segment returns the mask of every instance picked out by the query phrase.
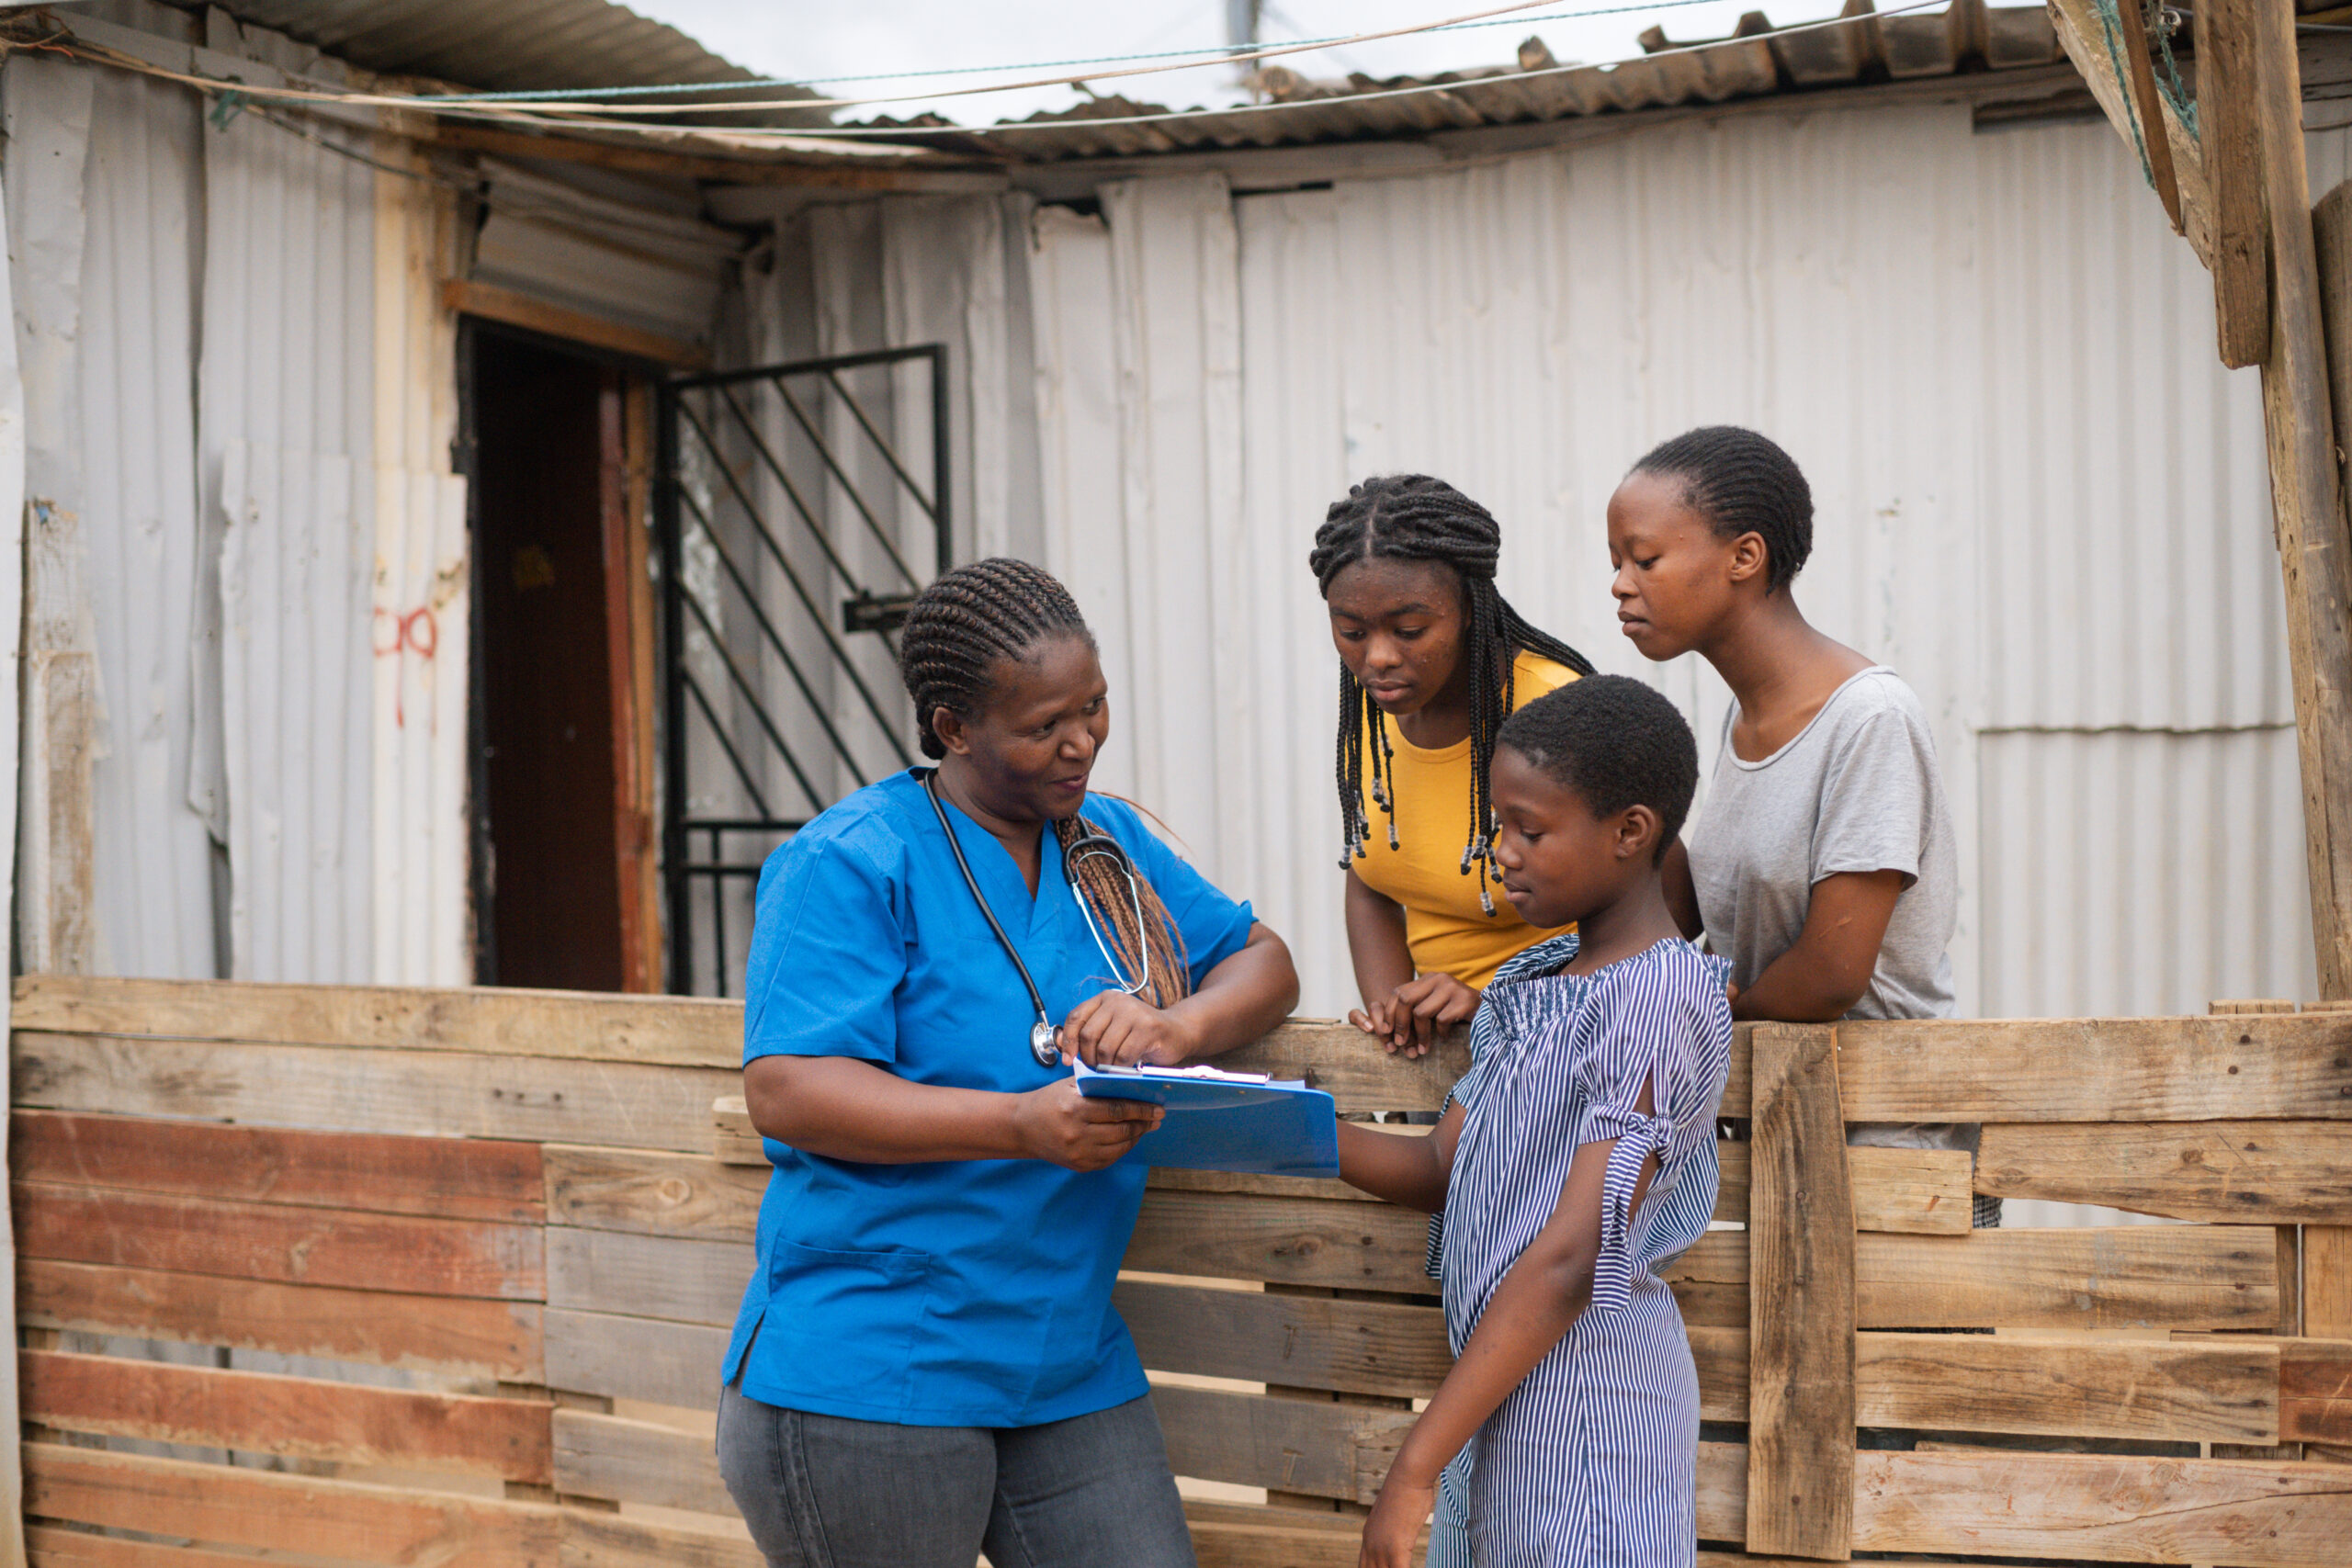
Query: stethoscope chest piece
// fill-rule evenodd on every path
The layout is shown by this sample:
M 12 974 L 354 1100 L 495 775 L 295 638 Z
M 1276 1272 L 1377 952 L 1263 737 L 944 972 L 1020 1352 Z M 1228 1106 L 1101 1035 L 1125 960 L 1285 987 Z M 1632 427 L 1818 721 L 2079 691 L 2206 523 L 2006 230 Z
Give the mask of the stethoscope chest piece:
M 1059 1067 L 1062 1064 L 1062 1055 L 1057 1045 L 1057 1028 L 1041 1020 L 1034 1024 L 1030 1032 L 1030 1047 L 1033 1056 L 1040 1066 L 1049 1068 Z

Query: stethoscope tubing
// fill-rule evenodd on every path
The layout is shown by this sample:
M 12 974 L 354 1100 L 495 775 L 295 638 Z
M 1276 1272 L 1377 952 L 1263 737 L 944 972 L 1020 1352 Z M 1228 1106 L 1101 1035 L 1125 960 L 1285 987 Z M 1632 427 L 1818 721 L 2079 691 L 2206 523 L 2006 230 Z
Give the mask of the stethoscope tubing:
M 1039 987 L 980 889 L 938 795 L 936 769 L 925 773 L 922 784 L 960 873 L 981 914 L 1017 972 L 1030 998 L 1037 1021 L 1031 1032 L 1030 1047 L 1033 1057 L 1041 1066 L 1056 1067 L 1061 1065 L 1061 1055 L 1056 1043 L 1057 1034 Z

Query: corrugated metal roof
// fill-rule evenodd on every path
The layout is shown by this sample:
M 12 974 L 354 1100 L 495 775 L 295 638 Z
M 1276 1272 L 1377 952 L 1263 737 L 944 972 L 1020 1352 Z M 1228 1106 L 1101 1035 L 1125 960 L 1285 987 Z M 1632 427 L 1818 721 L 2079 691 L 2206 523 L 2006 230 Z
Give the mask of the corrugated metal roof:
M 755 73 L 713 52 L 680 30 L 605 0 L 232 0 L 226 8 L 244 20 L 268 27 L 371 72 L 427 76 L 492 91 L 746 81 Z
M 2064 59 L 2042 6 L 1988 7 L 1980 0 L 1956 0 L 1942 13 L 1864 17 L 1849 26 L 1778 30 L 1761 12 L 1748 12 L 1729 39 L 1676 41 L 1656 27 L 1643 36 L 1644 57 L 1608 64 L 1561 66 L 1538 37 L 1521 43 L 1519 64 L 1419 76 L 1310 81 L 1278 64 L 1259 73 L 1259 90 L 1283 109 L 1211 113 L 1147 124 L 1099 123 L 1171 112 L 1163 107 L 1114 96 L 1026 118 L 1020 132 L 957 128 L 937 116 L 869 121 L 873 125 L 948 133 L 940 141 L 1026 162 L 1392 138 L 1885 82 L 2048 66 Z

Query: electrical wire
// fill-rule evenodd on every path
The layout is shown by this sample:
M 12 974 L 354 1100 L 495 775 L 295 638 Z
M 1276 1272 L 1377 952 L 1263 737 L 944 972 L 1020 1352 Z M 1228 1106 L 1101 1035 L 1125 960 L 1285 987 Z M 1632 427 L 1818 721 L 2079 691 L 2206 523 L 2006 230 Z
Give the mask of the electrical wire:
M 875 81 L 909 81 L 1020 71 L 1055 70 L 1154 60 L 1185 60 L 1189 63 L 1166 69 L 1199 69 L 1253 58 L 1229 44 L 1021 62 L 801 78 L 759 78 L 718 84 L 672 84 L 570 89 L 555 92 L 514 92 L 425 95 L 419 101 L 437 103 L 488 103 L 573 100 L 600 97 L 647 96 L 729 90 L 803 87 Z M 1721 0 L 1649 0 L 1645 3 L 1434 24 L 1415 31 L 1430 34 L 1503 27 L 1514 27 L 1724 3 Z M 1333 35 L 1280 40 L 1279 48 L 1329 49 L 1346 46 L 1367 35 Z

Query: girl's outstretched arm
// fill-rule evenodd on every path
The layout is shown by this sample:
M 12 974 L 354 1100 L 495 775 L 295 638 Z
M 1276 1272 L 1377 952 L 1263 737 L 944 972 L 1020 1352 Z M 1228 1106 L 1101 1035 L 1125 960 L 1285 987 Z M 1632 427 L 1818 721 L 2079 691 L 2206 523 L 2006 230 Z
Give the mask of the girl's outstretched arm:
M 1380 1199 L 1427 1213 L 1435 1213 L 1444 1205 L 1452 1160 L 1465 1112 L 1456 1101 L 1427 1136 L 1385 1132 L 1346 1122 L 1338 1124 L 1340 1179 Z
M 1398 1451 L 1364 1529 L 1360 1568 L 1410 1568 L 1416 1539 L 1432 1509 L 1439 1473 L 1581 1316 L 1589 1303 L 1600 1250 L 1603 1195 L 1614 1139 L 1579 1146 L 1552 1216 L 1499 1283 L 1463 1352 Z M 1654 1155 L 1644 1165 L 1629 1208 L 1636 1213 L 1658 1167 Z M 1647 1115 L 1654 1107 L 1646 1086 L 1639 1107 Z

